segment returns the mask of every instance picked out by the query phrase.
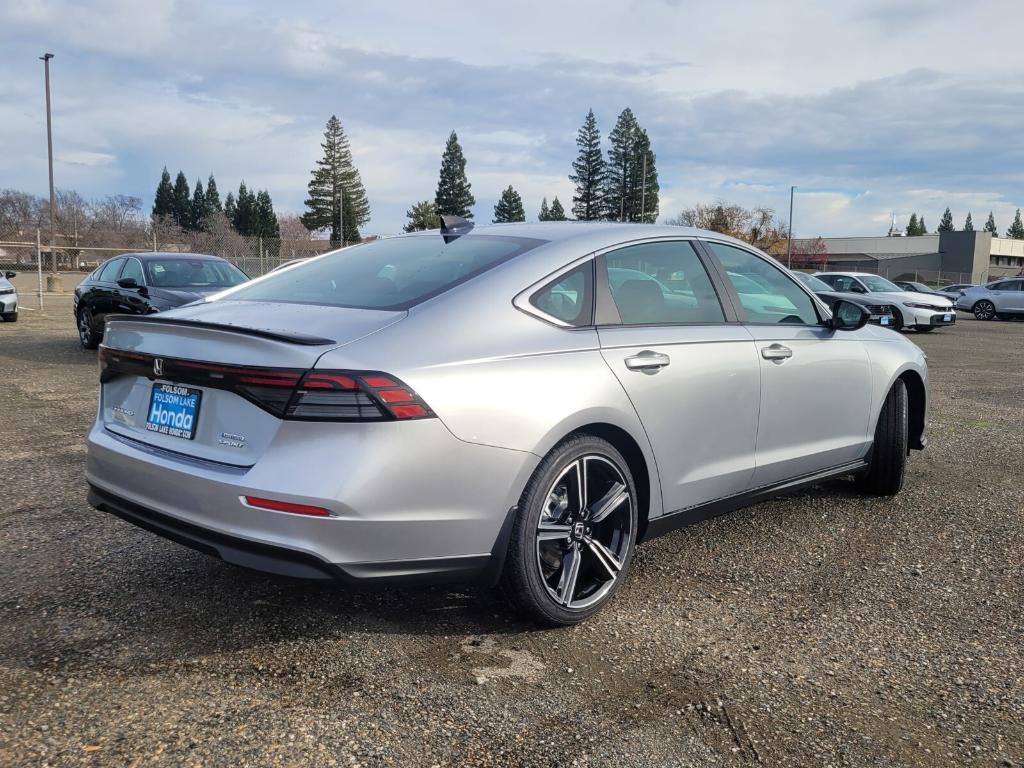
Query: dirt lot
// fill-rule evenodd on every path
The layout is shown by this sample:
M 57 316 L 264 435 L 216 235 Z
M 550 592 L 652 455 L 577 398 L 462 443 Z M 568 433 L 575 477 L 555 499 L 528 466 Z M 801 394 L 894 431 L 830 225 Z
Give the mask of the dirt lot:
M 367 593 L 284 581 L 236 569 L 92 510 L 85 501 L 83 436 L 95 408 L 96 359 L 78 348 L 67 299 L 48 298 L 48 315 L 25 311 L 17 324 L 0 324 L 0 766 L 487 765 L 845 765 L 1024 766 L 1024 322 L 981 323 L 961 314 L 959 326 L 913 337 L 929 353 L 932 373 L 931 447 L 913 456 L 906 489 L 894 500 L 864 499 L 842 480 L 683 530 L 640 548 L 630 582 L 609 609 L 581 628 L 540 632 L 511 616 L 493 598 L 464 589 Z

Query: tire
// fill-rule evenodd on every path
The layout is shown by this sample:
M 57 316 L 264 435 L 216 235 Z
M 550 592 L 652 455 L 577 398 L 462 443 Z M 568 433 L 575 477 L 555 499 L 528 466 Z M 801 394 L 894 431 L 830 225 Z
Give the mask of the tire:
M 87 350 L 95 350 L 102 340 L 102 333 L 97 333 L 95 329 L 95 321 L 90 309 L 87 306 L 79 311 L 77 320 L 79 335 L 79 340 L 82 347 Z
M 893 323 L 891 329 L 897 332 L 903 331 L 904 323 L 902 315 L 900 310 L 896 309 L 893 313 Z
M 908 399 L 904 382 L 898 379 L 890 390 L 882 407 L 876 428 L 869 469 L 858 477 L 858 487 L 865 492 L 877 495 L 894 495 L 901 490 L 904 480 L 908 446 Z
M 935 326 L 916 326 L 916 330 L 921 333 L 927 333 L 935 330 Z
M 585 434 L 570 435 L 545 457 L 532 476 L 521 496 L 500 586 L 507 600 L 521 613 L 538 623 L 550 626 L 567 626 L 581 622 L 598 612 L 614 596 L 627 576 L 636 541 L 638 519 L 636 484 L 622 455 L 607 441 Z M 579 495 L 581 471 L 587 491 L 581 505 Z
M 16 310 L 15 312 L 4 314 L 3 318 L 5 322 L 17 322 L 18 318 L 18 313 Z
M 995 318 L 996 314 L 995 306 L 991 301 L 982 299 L 976 302 L 972 309 L 972 311 L 976 319 L 981 320 L 991 320 Z

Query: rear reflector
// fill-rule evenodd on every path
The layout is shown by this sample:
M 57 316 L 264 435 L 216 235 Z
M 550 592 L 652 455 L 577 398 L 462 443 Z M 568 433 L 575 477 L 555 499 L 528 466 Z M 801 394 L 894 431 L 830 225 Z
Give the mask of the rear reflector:
M 253 507 L 275 511 L 297 514 L 322 517 L 331 515 L 330 511 L 325 508 L 258 497 L 244 496 L 243 499 L 246 504 Z

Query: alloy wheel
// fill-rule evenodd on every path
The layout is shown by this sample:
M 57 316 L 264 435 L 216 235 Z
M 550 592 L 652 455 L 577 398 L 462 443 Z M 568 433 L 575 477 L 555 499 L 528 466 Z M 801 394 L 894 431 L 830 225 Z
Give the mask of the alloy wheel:
M 93 322 L 91 313 L 87 308 L 79 313 L 78 327 L 81 343 L 83 347 L 88 347 L 91 341 L 92 331 L 92 324 Z
M 589 454 L 574 460 L 563 469 L 547 493 L 536 533 L 536 559 L 541 578 L 550 597 L 561 606 L 571 609 L 584 609 L 600 601 L 614 588 L 628 556 L 632 539 L 633 501 L 622 473 L 609 459 L 599 455 Z
M 985 300 L 981 300 L 975 304 L 973 311 L 975 317 L 979 320 L 990 320 L 994 318 L 996 313 L 995 308 L 992 302 Z

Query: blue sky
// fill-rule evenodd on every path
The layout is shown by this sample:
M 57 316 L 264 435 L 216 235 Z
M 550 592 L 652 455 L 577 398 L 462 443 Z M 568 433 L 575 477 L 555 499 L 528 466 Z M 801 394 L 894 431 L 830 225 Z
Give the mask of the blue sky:
M 41 53 L 51 50 L 57 185 L 91 197 L 114 193 L 138 194 L 148 210 L 161 167 L 184 170 L 192 182 L 213 172 L 223 195 L 243 178 L 250 187 L 267 187 L 280 211 L 299 212 L 325 120 L 336 112 L 349 134 L 373 211 L 366 233 L 396 233 L 411 203 L 433 197 L 441 151 L 449 130 L 456 129 L 465 148 L 478 221 L 490 221 L 499 191 L 510 183 L 520 191 L 531 219 L 545 194 L 569 204 L 576 131 L 591 106 L 606 137 L 620 109 L 628 105 L 648 130 L 658 159 L 663 219 L 690 205 L 720 198 L 787 211 L 790 183 L 799 186 L 794 224 L 797 236 L 884 234 L 893 210 L 902 223 L 915 209 L 933 230 L 947 204 L 959 227 L 969 209 L 978 227 L 992 209 L 1002 230 L 1024 198 L 1024 4 L 1018 0 L 862 0 L 858 2 L 629 0 L 613 4 L 586 2 L 455 3 L 451 2 L 321 3 L 80 0 L 0 0 L 0 185 L 44 194 L 47 187 Z

